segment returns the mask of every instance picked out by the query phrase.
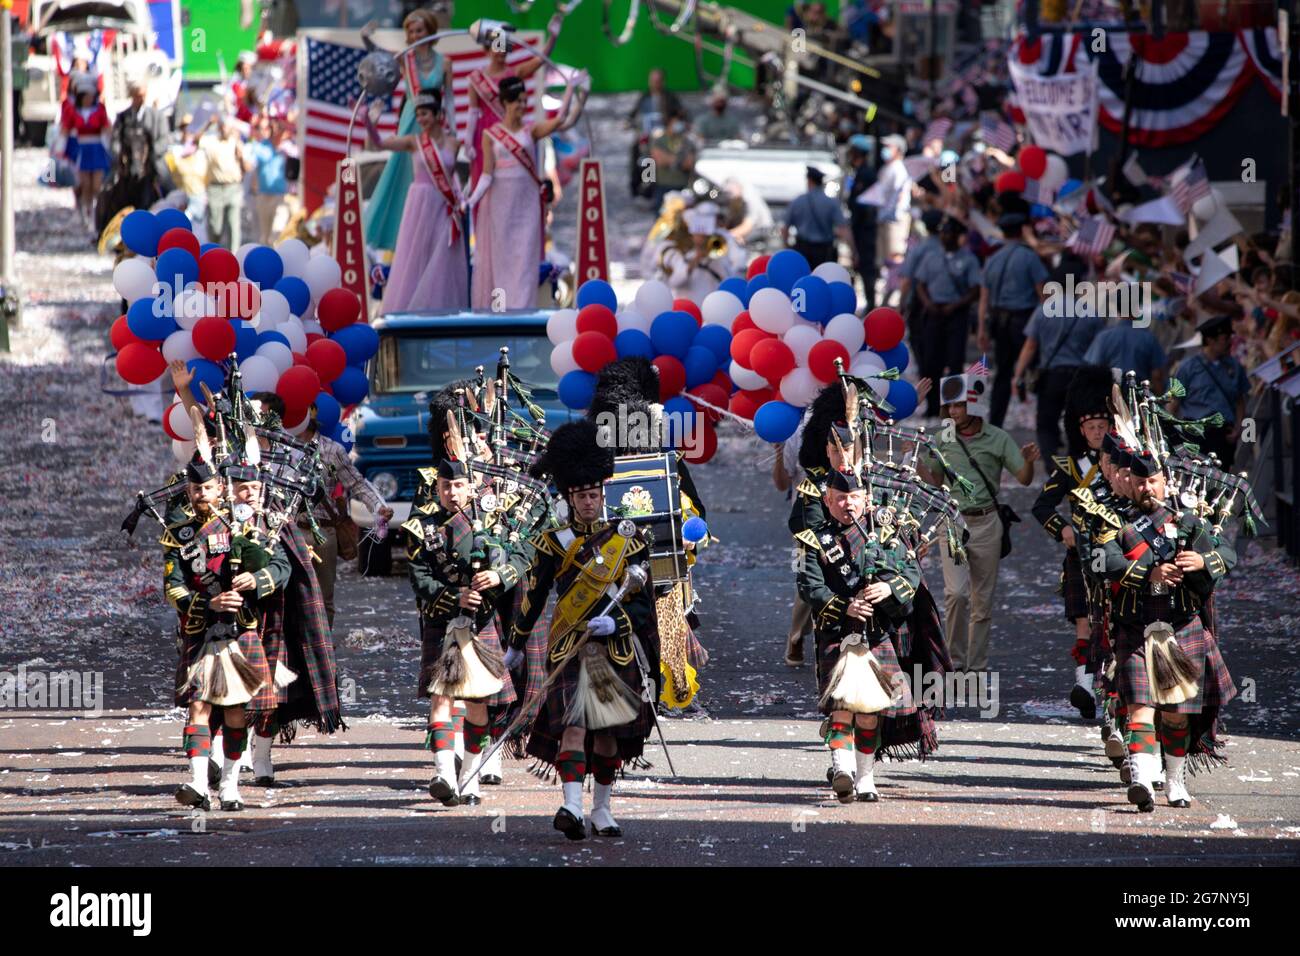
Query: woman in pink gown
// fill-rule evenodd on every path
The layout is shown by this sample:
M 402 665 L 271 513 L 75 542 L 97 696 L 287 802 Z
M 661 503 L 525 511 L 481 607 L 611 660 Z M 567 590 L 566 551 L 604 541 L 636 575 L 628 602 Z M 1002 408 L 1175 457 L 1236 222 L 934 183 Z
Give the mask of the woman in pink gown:
M 383 314 L 406 311 L 464 310 L 468 305 L 468 269 L 463 214 L 464 202 L 455 175 L 455 159 L 459 146 L 453 135 L 446 131 L 440 90 L 422 90 L 415 100 L 416 135 L 396 136 L 379 141 L 373 126 L 369 126 L 371 142 L 380 148 L 413 152 L 413 181 L 405 197 L 395 252 L 383 297 Z
M 524 82 L 514 76 L 501 81 L 500 94 L 506 112 L 502 121 L 484 132 L 479 147 L 484 160 L 483 170 L 467 205 L 474 209 L 475 244 L 471 304 L 474 309 L 494 312 L 535 307 L 542 259 L 546 183 L 538 165 L 536 142 L 551 133 L 566 119 L 574 89 L 570 84 L 557 117 L 525 126 L 526 99 Z

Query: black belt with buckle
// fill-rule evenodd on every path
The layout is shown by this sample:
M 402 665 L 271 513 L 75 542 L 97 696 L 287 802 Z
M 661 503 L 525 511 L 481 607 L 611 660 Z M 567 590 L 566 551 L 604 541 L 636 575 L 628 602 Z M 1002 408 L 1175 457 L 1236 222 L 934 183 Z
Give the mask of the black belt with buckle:
M 996 505 L 992 505 L 981 508 L 962 510 L 961 514 L 966 517 L 978 517 L 987 515 L 996 511 Z

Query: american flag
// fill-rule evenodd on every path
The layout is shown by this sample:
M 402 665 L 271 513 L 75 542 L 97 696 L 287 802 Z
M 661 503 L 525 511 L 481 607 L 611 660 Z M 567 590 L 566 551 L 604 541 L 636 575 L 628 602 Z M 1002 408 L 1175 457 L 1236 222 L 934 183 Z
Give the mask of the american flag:
M 1050 206 L 1056 201 L 1056 191 L 1043 186 L 1039 180 L 1026 179 L 1026 187 L 1022 192 L 1022 198 L 1028 203 Z
M 943 141 L 947 136 L 952 127 L 953 122 L 950 118 L 944 117 L 940 117 L 932 120 L 925 129 L 922 138 L 922 144 L 930 143 L 935 140 Z
M 999 117 L 986 114 L 981 117 L 980 132 L 985 144 L 1009 154 L 1014 148 L 1016 141 L 1015 131 L 1012 127 Z
M 348 126 L 356 100 L 361 92 L 356 73 L 358 64 L 367 53 L 363 48 L 334 43 L 307 36 L 300 54 L 306 57 L 306 85 L 302 174 L 307 209 L 313 210 L 321 204 L 335 180 L 337 163 L 346 153 Z M 457 136 L 463 143 L 469 135 L 467 114 L 470 73 L 488 64 L 488 51 L 476 48 L 470 51 L 443 53 L 451 68 Z M 376 123 L 377 132 L 382 136 L 395 135 L 406 85 L 404 79 Z M 366 149 L 367 135 L 363 118 L 359 117 L 352 131 L 353 153 Z M 534 121 L 535 94 L 542 71 L 537 71 L 527 81 L 530 110 L 525 122 Z M 507 58 L 512 66 L 530 58 L 526 49 L 516 48 Z M 535 44 L 536 38 L 522 38 L 522 43 Z
M 1076 231 L 1067 241 L 1066 245 L 1081 255 L 1088 256 L 1096 256 L 1109 246 L 1115 235 L 1116 230 L 1113 224 L 1103 216 L 1091 216 L 1081 220 Z
M 1186 214 L 1197 200 L 1211 196 L 1209 181 L 1203 161 L 1197 157 L 1181 170 L 1182 174 L 1174 179 L 1171 194 L 1182 213 Z
M 987 377 L 991 374 L 986 362 L 986 355 L 982 354 L 980 358 L 967 369 L 965 374 L 983 377 Z

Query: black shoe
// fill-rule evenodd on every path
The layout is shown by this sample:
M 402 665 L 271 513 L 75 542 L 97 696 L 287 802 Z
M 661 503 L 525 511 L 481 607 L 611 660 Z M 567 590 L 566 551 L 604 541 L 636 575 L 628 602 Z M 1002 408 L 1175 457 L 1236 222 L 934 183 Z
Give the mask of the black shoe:
M 572 841 L 584 840 L 586 832 L 582 819 L 575 817 L 566 807 L 561 807 L 557 812 L 553 821 L 553 827 L 564 833 L 567 838 Z
M 1157 779 L 1152 783 L 1153 790 L 1159 792 L 1164 790 L 1164 781 L 1161 779 Z
M 502 785 L 502 777 L 495 774 L 480 774 L 480 781 L 483 785 L 494 786 L 498 786 Z
M 854 784 L 854 779 L 852 775 L 846 772 L 842 772 L 833 775 L 831 782 L 832 788 L 839 802 L 848 804 L 855 801 Z
M 221 810 L 227 812 L 240 812 L 244 810 L 244 803 L 240 800 L 223 800 L 219 801 Z
M 480 796 L 475 794 L 467 794 L 457 797 L 459 805 L 468 806 L 476 806 L 481 804 L 482 800 Z
M 1076 684 L 1072 689 L 1069 696 L 1069 703 L 1079 710 L 1081 717 L 1086 720 L 1093 720 L 1096 716 L 1096 702 L 1093 694 L 1081 686 Z
M 432 797 L 446 807 L 454 807 L 458 805 L 459 800 L 455 786 L 450 783 L 440 776 L 435 775 L 429 785 L 429 792 Z
M 1175 808 L 1189 808 L 1191 805 L 1191 801 L 1186 799 L 1170 800 L 1169 802 L 1169 806 Z
M 277 784 L 274 776 L 257 776 L 253 782 L 254 786 L 266 788 L 275 788 L 279 786 L 284 786 L 281 784 Z
M 828 785 L 832 782 L 835 774 L 834 767 L 828 767 L 826 771 L 826 778 Z
M 875 792 L 864 792 L 856 795 L 856 800 L 859 802 L 866 802 L 871 803 L 879 801 L 879 795 Z
M 175 798 L 180 805 L 197 808 L 205 812 L 211 811 L 211 804 L 209 796 L 205 793 L 201 794 L 189 784 L 183 784 L 175 791 Z
M 593 822 L 590 827 L 590 832 L 592 836 L 597 836 L 611 838 L 617 838 L 622 836 L 621 827 L 617 826 L 607 827 L 599 830 Z
M 1128 791 L 1128 801 L 1137 806 L 1138 810 L 1144 813 L 1154 811 L 1155 807 L 1152 791 L 1140 783 L 1130 784 Z
M 1119 770 L 1121 782 L 1126 785 L 1131 784 L 1131 770 L 1127 762 L 1121 759 L 1119 763 L 1116 764 Z
M 787 665 L 794 667 L 802 666 L 805 662 L 804 647 L 804 642 L 802 638 L 797 641 L 788 641 L 786 646 L 785 661 Z

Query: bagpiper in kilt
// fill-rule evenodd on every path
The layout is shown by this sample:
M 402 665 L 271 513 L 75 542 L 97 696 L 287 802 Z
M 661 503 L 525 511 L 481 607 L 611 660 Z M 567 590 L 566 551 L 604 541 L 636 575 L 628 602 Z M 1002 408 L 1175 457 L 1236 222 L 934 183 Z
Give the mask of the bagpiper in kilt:
M 510 645 L 518 653 L 528 643 L 552 590 L 557 598 L 547 632 L 547 668 L 550 682 L 532 724 L 526 753 L 555 768 L 563 788 L 563 802 L 552 824 L 573 841 L 586 837 L 582 787 L 588 771 L 594 776 L 591 828 L 593 835 L 618 836 L 622 833 L 610 810 L 612 786 L 623 762 L 640 758 L 654 722 L 654 701 L 658 698 L 659 650 L 646 540 L 629 519 L 612 524 L 604 519 L 604 481 L 613 474 L 613 449 L 599 445 L 596 426 L 588 420 L 563 424 L 551 437 L 546 450 L 532 469 L 534 476 L 550 475 L 569 508 L 569 523 L 564 527 L 545 531 L 535 538 L 525 598 L 515 619 Z M 647 564 L 645 586 L 617 598 L 634 565 Z
M 865 521 L 867 493 L 859 477 L 853 472 L 831 472 L 824 500 L 829 520 L 816 532 L 808 528 L 798 532 L 797 587 L 813 611 L 820 710 L 829 717 L 828 745 L 832 755 L 832 789 L 842 803 L 879 800 L 874 781 L 874 767 L 882 717 L 896 717 L 916 712 L 911 690 L 900 669 L 893 644 L 898 625 L 906 619 L 921 578 L 920 565 L 901 540 L 887 528 L 871 529 Z
M 1071 656 L 1075 664 L 1075 682 L 1068 699 L 1086 721 L 1096 717 L 1096 705 L 1093 690 L 1095 672 L 1088 666 L 1093 619 L 1078 546 L 1078 499 L 1071 494 L 1078 489 L 1087 489 L 1095 495 L 1106 486 L 1098 461 L 1101 444 L 1111 425 L 1107 401 L 1113 382 L 1110 370 L 1097 366 L 1083 366 L 1076 371 L 1069 388 L 1064 415 L 1067 437 L 1067 454 L 1051 457 L 1047 478 L 1032 508 L 1032 513 L 1051 537 L 1065 545 L 1061 584 L 1066 619 L 1075 629 Z M 1058 510 L 1063 502 L 1069 505 L 1069 517 L 1064 519 Z

